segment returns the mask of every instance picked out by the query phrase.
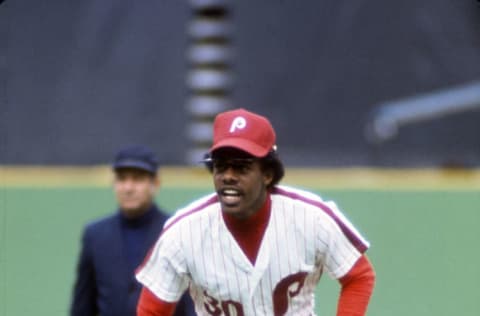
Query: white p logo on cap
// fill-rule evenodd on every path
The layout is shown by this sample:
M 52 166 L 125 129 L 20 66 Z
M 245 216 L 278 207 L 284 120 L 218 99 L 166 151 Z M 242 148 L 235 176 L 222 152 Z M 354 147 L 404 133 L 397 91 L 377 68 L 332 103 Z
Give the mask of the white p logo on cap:
M 235 132 L 236 129 L 243 129 L 246 127 L 247 123 L 247 122 L 244 117 L 238 116 L 233 120 L 229 130 L 230 134 L 231 133 Z

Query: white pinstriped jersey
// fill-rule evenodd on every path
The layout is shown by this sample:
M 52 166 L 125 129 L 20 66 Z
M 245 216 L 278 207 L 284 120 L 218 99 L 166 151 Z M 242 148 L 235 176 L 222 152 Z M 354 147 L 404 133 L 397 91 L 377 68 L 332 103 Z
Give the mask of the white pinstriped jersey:
M 338 209 L 334 203 L 322 201 L 320 197 L 308 192 L 279 185 L 271 194 L 271 214 L 254 266 L 249 260 L 225 225 L 218 200 L 215 193 L 203 198 L 178 211 L 165 225 L 162 234 L 144 263 L 137 271 L 137 279 L 157 296 L 165 301 L 177 301 L 188 286 L 198 315 L 314 315 L 314 290 L 324 269 L 334 278 L 339 278 L 346 274 L 369 245 Z

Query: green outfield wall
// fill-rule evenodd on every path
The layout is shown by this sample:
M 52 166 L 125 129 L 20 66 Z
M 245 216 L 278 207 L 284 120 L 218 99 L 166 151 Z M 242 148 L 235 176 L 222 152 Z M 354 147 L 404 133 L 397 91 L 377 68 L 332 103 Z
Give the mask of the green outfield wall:
M 377 272 L 377 282 L 368 315 L 379 316 L 449 316 L 454 315 L 475 316 L 480 314 L 480 255 L 478 248 L 480 237 L 480 184 L 478 171 L 337 169 L 333 170 L 298 169 L 289 171 L 284 183 L 310 189 L 326 199 L 334 199 L 344 212 L 372 244 L 368 252 Z M 115 209 L 114 197 L 110 187 L 110 173 L 107 166 L 96 168 L 61 168 L 49 169 L 27 168 L 0 168 L 0 316 L 28 316 L 32 315 L 59 316 L 67 315 L 82 227 L 88 222 Z M 211 190 L 208 174 L 198 169 L 167 168 L 161 172 L 163 187 L 157 197 L 158 203 L 171 211 Z M 317 311 L 319 315 L 333 315 L 339 286 L 325 274 L 317 290 Z

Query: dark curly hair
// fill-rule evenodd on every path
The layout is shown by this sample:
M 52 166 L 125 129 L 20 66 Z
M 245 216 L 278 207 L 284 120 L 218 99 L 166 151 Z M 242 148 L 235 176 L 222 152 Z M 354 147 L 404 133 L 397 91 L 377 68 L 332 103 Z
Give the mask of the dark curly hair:
M 262 158 L 260 158 L 260 162 L 262 170 L 265 171 L 271 170 L 273 173 L 273 177 L 271 183 L 267 186 L 269 187 L 266 188 L 271 189 L 277 185 L 281 180 L 284 176 L 285 172 L 283 164 L 280 159 L 278 155 L 275 151 L 270 151 L 268 155 Z

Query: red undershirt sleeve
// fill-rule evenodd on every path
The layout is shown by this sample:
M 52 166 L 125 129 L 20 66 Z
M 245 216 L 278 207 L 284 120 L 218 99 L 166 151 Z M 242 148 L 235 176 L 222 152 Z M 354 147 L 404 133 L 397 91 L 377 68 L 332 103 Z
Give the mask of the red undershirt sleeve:
M 173 315 L 176 306 L 176 302 L 167 302 L 162 300 L 157 297 L 149 290 L 145 287 L 143 287 L 140 296 L 137 306 L 137 316 L 169 316 Z
M 341 290 L 337 310 L 337 316 L 364 316 L 366 313 L 368 305 L 375 283 L 375 273 L 373 267 L 368 259 L 365 255 L 362 255 L 346 275 L 339 279 L 341 286 Z

